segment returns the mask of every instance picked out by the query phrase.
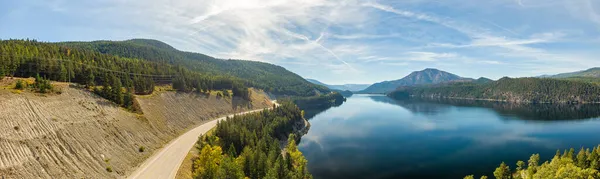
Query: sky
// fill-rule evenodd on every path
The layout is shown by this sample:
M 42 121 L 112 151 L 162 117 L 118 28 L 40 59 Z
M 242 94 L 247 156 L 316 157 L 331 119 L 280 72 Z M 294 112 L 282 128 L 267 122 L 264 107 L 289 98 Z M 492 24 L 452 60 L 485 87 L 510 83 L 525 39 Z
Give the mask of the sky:
M 371 83 L 402 78 L 411 72 L 429 68 L 435 68 L 466 77 L 485 77 L 496 79 L 506 76 L 521 77 L 577 71 L 600 66 L 600 0 L 259 0 L 44 0 L 21 0 L 17 1 L 0 1 L 0 39 L 20 39 L 27 38 L 53 42 L 63 41 L 123 40 L 135 38 L 145 38 L 163 41 L 181 50 L 201 53 L 224 59 L 240 59 L 266 62 L 279 65 L 306 78 L 316 79 L 329 84 L 362 83 Z

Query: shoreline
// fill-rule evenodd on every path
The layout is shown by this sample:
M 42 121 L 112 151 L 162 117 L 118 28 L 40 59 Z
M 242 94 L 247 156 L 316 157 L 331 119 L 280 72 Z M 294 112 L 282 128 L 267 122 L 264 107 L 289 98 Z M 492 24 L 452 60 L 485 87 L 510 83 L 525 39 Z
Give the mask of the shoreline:
M 410 98 L 419 98 L 440 99 L 453 99 L 460 100 L 481 101 L 497 102 L 510 103 L 531 104 L 600 104 L 600 102 L 536 102 L 517 100 L 502 100 L 498 99 L 482 98 L 477 98 L 457 97 L 451 97 L 439 96 L 435 97 L 431 96 L 420 96 L 410 95 Z M 399 100 L 395 98 L 388 95 L 385 95 L 393 99 L 397 100 Z

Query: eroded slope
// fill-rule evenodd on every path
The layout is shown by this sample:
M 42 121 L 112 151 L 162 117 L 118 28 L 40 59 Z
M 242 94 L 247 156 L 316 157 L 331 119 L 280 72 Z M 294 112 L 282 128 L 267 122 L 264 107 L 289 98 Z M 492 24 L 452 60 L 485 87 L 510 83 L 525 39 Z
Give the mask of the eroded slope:
M 269 99 L 257 91 L 253 91 L 253 102 L 249 104 L 241 101 L 209 96 L 168 92 L 137 98 L 145 115 L 140 115 L 128 112 L 97 96 L 84 90 L 62 86 L 62 94 L 44 96 L 27 92 L 15 93 L 5 89 L 0 90 L 0 160 L 0 177 L 13 178 L 121 178 L 132 171 L 158 148 L 188 129 L 205 122 L 209 119 L 238 111 L 245 110 L 249 107 L 256 109 L 270 107 Z M 145 152 L 138 152 L 141 146 L 145 146 Z M 111 168 L 113 172 L 108 172 L 106 168 Z

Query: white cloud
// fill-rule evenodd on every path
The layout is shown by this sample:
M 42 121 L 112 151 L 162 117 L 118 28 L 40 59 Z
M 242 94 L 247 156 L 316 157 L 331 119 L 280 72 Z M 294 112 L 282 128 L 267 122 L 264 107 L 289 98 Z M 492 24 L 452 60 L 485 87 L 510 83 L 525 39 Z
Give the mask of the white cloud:
M 46 32 L 57 39 L 68 37 L 72 40 L 78 37 L 120 40 L 130 38 L 152 38 L 164 41 L 182 50 L 194 51 L 218 57 L 263 61 L 283 65 L 303 75 L 322 76 L 325 81 L 338 81 L 347 78 L 359 81 L 390 80 L 418 68 L 454 65 L 457 70 L 469 71 L 479 67 L 503 68 L 518 76 L 528 75 L 535 72 L 551 73 L 600 65 L 596 57 L 600 54 L 591 48 L 600 44 L 600 26 L 599 3 L 593 0 L 446 0 L 442 1 L 414 0 L 395 1 L 391 0 L 183 0 L 154 0 L 140 1 L 106 0 L 75 1 L 70 0 L 33 0 L 24 2 L 17 8 L 8 7 L 9 11 L 27 12 L 40 9 L 59 14 L 48 18 L 57 22 L 58 30 Z M 1 36 L 9 38 L 20 32 L 17 27 L 24 29 L 40 29 L 39 25 L 32 27 L 20 27 L 18 22 L 47 25 L 36 21 L 38 17 L 28 13 L 15 13 L 0 19 L 3 23 L 16 25 L 0 29 Z M 481 74 L 481 76 L 500 77 L 508 74 Z M 405 66 L 405 72 L 388 66 Z M 19 16 L 27 18 L 22 20 L 10 20 Z M 395 73 L 383 72 L 392 69 Z M 362 73 L 370 75 L 353 75 Z

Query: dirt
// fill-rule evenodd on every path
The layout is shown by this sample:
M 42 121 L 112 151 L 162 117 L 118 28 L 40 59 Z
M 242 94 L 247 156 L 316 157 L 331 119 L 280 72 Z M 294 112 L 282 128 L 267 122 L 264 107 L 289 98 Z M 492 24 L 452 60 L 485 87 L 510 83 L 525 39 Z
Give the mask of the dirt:
M 59 94 L 42 95 L 27 91 L 16 91 L 10 88 L 12 78 L 0 80 L 0 132 L 0 168 L 0 177 L 11 178 L 124 178 L 156 150 L 185 131 L 216 117 L 244 110 L 264 108 L 271 106 L 268 98 L 262 92 L 253 90 L 251 104 L 240 99 L 222 98 L 192 94 L 181 94 L 173 92 L 162 92 L 149 96 L 139 96 L 137 99 L 143 111 L 143 115 L 132 113 L 102 98 L 85 90 L 72 87 L 65 83 L 54 83 L 60 90 Z M 138 151 L 141 146 L 145 148 L 144 152 Z

